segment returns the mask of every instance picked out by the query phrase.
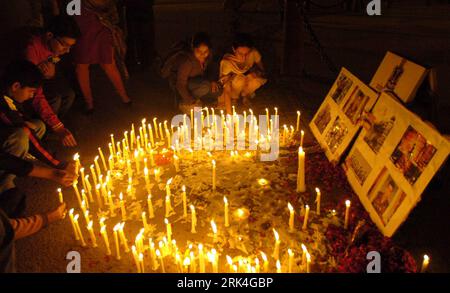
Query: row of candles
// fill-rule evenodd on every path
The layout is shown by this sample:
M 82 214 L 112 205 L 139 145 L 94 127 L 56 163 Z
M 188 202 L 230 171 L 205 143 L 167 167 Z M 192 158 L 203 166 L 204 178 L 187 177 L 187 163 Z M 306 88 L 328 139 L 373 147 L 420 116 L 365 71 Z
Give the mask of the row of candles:
M 94 164 L 89 167 L 95 188 L 91 185 L 89 176 L 81 166 L 78 154 L 73 157 L 80 171 L 83 188 L 80 193 L 76 183 L 73 187 L 86 222 L 86 228 L 89 234 L 93 247 L 97 247 L 97 241 L 95 235 L 93 221 L 89 212 L 89 203 L 94 203 L 93 190 L 95 191 L 97 205 L 100 210 L 109 205 L 110 216 L 114 217 L 119 208 L 122 221 L 113 228 L 116 258 L 121 259 L 121 245 L 126 253 L 131 252 L 135 261 L 138 272 L 145 272 L 144 260 L 145 250 L 143 243 L 144 233 L 148 228 L 147 212 L 142 212 L 142 219 L 143 227 L 137 237 L 135 244 L 130 250 L 124 230 L 127 213 L 124 202 L 129 198 L 136 199 L 133 190 L 133 174 L 143 175 L 148 193 L 147 201 L 149 220 L 154 218 L 148 162 L 153 169 L 155 182 L 160 182 L 161 169 L 156 167 L 154 157 L 157 146 L 170 146 L 174 152 L 173 159 L 176 171 L 179 172 L 179 160 L 183 154 L 179 147 L 186 139 L 187 127 L 186 116 L 183 116 L 184 124 L 177 128 L 179 136 L 175 143 L 175 148 L 171 143 L 171 135 L 173 135 L 173 127 L 169 130 L 165 120 L 163 132 L 161 123 L 157 124 L 157 119 L 153 118 L 154 134 L 151 124 L 147 124 L 143 118 L 138 137 L 133 124 L 129 136 L 127 130 L 121 142 L 115 143 L 113 134 L 109 146 L 110 154 L 107 165 L 102 149 L 98 148 L 99 156 L 95 157 Z M 172 236 L 172 229 L 168 218 L 173 211 L 171 204 L 171 192 L 170 187 L 172 179 L 169 179 L 166 184 L 165 211 L 166 237 L 158 243 L 159 247 L 150 238 L 148 247 L 153 269 L 161 266 L 161 271 L 165 271 L 164 264 L 164 257 L 172 255 L 179 272 L 190 271 L 205 272 L 205 267 L 200 260 L 206 256 L 212 267 L 211 271 L 215 273 L 218 269 L 219 256 L 214 248 L 204 253 L 200 243 L 197 256 L 191 249 L 188 256 L 183 257 Z M 259 272 L 259 258 L 255 259 L 254 266 L 250 265 L 251 261 L 244 258 L 239 258 L 240 264 L 233 264 L 231 257 L 226 256 L 228 272 Z M 297 192 L 305 192 L 305 153 L 303 149 L 304 130 L 301 130 L 297 186 Z M 79 214 L 74 214 L 74 209 L 70 209 L 69 214 L 76 240 L 80 241 L 82 246 L 87 246 L 79 224 Z M 123 172 L 128 175 L 128 186 L 125 199 L 121 192 L 117 198 L 113 192 L 113 179 L 121 179 Z M 236 127 L 235 138 L 239 138 L 239 117 L 234 110 L 231 120 L 228 114 L 226 121 L 222 113 L 222 126 L 227 136 L 227 124 L 235 123 Z M 108 256 L 112 254 L 104 218 L 100 218 L 100 231 L 107 250 Z M 277 233 L 274 229 L 275 245 L 273 255 L 277 272 L 281 272 L 281 266 L 279 258 L 279 249 L 280 241 Z M 284 126 L 281 143 L 286 144 L 292 140 L 294 131 L 293 127 Z M 201 124 L 217 130 L 216 118 L 210 125 L 209 112 L 206 107 L 206 119 L 201 111 Z M 197 219 L 194 205 L 189 205 L 191 216 L 191 233 L 196 233 Z M 294 233 L 294 207 L 288 202 L 288 208 L 290 213 L 289 222 L 289 231 Z M 188 218 L 188 209 L 185 186 L 182 186 L 183 216 Z M 224 196 L 224 211 L 225 227 L 229 227 L 229 202 Z M 216 191 L 216 162 L 212 159 L 212 190 Z M 311 258 L 307 250 L 302 250 L 306 261 L 302 261 L 305 271 L 309 272 L 309 266 Z M 250 136 L 252 129 L 254 133 L 258 131 L 257 121 L 250 109 L 252 119 L 248 131 Z M 288 267 L 287 272 L 292 272 L 294 253 L 292 249 L 288 249 Z M 305 205 L 302 231 L 307 228 L 310 207 Z M 320 190 L 316 187 L 316 213 L 320 216 L 320 207 L 321 195 Z M 347 200 L 343 227 L 348 228 L 350 201 Z M 266 108 L 268 139 L 273 129 L 273 123 Z M 211 219 L 211 228 L 213 232 L 213 243 L 217 242 L 217 225 Z M 263 256 L 263 271 L 268 271 L 268 259 Z M 188 147 L 186 158 L 194 159 L 193 150 Z M 196 118 L 191 110 L 191 121 L 196 132 Z M 297 133 L 300 126 L 300 112 L 297 112 Z M 100 158 L 106 176 L 102 175 L 99 160 Z M 231 158 L 237 157 L 238 152 L 231 151 Z M 59 198 L 63 202 L 62 191 L 58 188 Z M 218 131 L 213 129 L 212 136 L 216 137 Z M 159 153 L 163 154 L 169 151 L 165 148 Z M 155 137 L 161 141 L 155 145 Z M 214 109 L 210 109 L 214 118 Z M 274 114 L 278 115 L 276 107 Z M 242 134 L 245 136 L 245 126 Z M 199 262 L 198 267 L 195 260 Z M 118 198 L 118 207 L 116 203 Z

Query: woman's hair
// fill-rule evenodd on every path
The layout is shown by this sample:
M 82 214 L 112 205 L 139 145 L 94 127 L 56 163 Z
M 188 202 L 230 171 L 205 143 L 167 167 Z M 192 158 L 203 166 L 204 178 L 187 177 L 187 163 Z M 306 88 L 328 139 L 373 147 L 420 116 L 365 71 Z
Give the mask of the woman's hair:
M 241 33 L 239 33 L 235 35 L 232 45 L 233 49 L 237 49 L 239 47 L 245 47 L 252 48 L 254 45 L 252 38 L 249 34 Z
M 56 37 L 62 38 L 65 37 L 74 39 L 78 39 L 81 35 L 81 32 L 78 25 L 74 19 L 75 18 L 65 15 L 60 16 L 56 16 L 51 19 L 49 23 L 46 27 L 45 30 L 52 33 Z
M 43 80 L 43 76 L 37 66 L 30 62 L 26 60 L 15 60 L 9 64 L 3 72 L 3 76 L 1 82 L 1 86 L 2 90 L 5 90 L 16 82 L 20 83 L 21 87 L 27 87 L 36 88 L 40 86 Z
M 210 37 L 207 33 L 203 32 L 198 32 L 192 36 L 191 44 L 191 48 L 193 49 L 197 48 L 201 45 L 204 45 L 211 49 L 212 45 Z

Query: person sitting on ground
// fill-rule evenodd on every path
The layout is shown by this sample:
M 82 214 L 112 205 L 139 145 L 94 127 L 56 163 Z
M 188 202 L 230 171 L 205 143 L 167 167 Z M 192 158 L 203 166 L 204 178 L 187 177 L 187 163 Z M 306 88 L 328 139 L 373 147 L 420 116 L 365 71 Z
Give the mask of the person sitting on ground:
M 0 84 L 0 151 L 13 155 L 17 157 L 24 158 L 30 153 L 35 157 L 53 167 L 62 170 L 73 170 L 73 165 L 57 159 L 43 147 L 40 141 L 45 132 L 45 125 L 40 119 L 31 119 L 21 110 L 25 101 L 31 99 L 41 84 L 43 78 L 41 73 L 35 65 L 28 61 L 24 60 L 15 61 L 8 65 Z M 0 194 L 4 197 L 13 198 L 17 196 L 17 190 L 14 181 L 15 176 L 0 170 Z
M 57 65 L 61 56 L 69 52 L 72 47 L 80 36 L 80 31 L 74 19 L 68 16 L 56 16 L 50 23 L 43 33 L 38 34 L 31 37 L 25 51 L 25 59 L 38 66 L 45 78 L 43 86 L 38 89 L 34 98 L 28 102 L 28 106 L 25 107 L 31 116 L 36 116 L 43 120 L 61 139 L 64 146 L 74 147 L 77 144 L 75 139 L 70 131 L 65 127 L 59 118 L 64 116 L 71 107 L 75 98 L 75 93 Z
M 242 96 L 244 106 L 248 106 L 250 102 L 249 99 L 254 97 L 255 91 L 267 82 L 267 79 L 264 77 L 265 73 L 261 55 L 256 48 L 254 48 L 253 42 L 250 36 L 246 34 L 237 34 L 233 42 L 232 49 L 233 53 L 229 54 L 225 54 L 220 63 L 220 82 L 223 86 L 223 94 L 219 97 L 218 104 L 219 108 L 226 107 L 227 113 L 231 114 L 231 105 L 236 105 Z
M 4 206 L 4 203 L 0 203 L 0 273 L 6 273 L 15 272 L 14 255 L 14 241 L 34 234 L 45 228 L 50 224 L 60 220 L 64 219 L 67 212 L 65 203 L 60 203 L 56 209 L 48 213 L 23 218 L 18 211 L 10 212 L 11 205 Z M 55 169 L 36 165 L 16 157 L 4 153 L 0 153 L 0 165 L 3 170 L 8 173 L 12 173 L 18 176 L 28 176 L 52 180 L 66 187 L 71 186 L 78 177 L 73 174 Z M 24 203 L 24 199 L 20 199 L 22 204 Z M 0 195 L 0 200 L 4 196 Z
M 192 38 L 189 48 L 181 48 L 168 58 L 161 71 L 162 77 L 169 79 L 169 83 L 173 86 L 181 98 L 179 105 L 179 109 L 184 113 L 188 113 L 194 106 L 201 106 L 201 99 L 207 97 L 217 98 L 221 91 L 218 83 L 211 78 L 211 73 L 208 69 L 211 57 L 211 44 L 210 37 L 205 33 L 201 32 L 195 34 Z

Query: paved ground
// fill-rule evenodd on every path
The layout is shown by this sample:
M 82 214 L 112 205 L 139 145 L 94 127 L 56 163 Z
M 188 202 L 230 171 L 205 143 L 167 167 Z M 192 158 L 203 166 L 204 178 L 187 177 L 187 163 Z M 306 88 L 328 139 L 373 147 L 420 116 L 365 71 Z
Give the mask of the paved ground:
M 397 10 L 380 18 L 371 18 L 352 15 L 341 16 L 329 15 L 314 17 L 313 22 L 318 34 L 326 49 L 337 66 L 344 66 L 365 81 L 369 80 L 387 50 L 392 50 L 410 56 L 424 63 L 437 67 L 441 84 L 440 115 L 434 119 L 442 132 L 449 132 L 450 90 L 448 86 L 450 69 L 450 21 L 448 17 L 450 10 L 447 4 L 437 12 L 426 9 Z M 124 108 L 101 71 L 96 70 L 94 76 L 94 89 L 97 110 L 93 116 L 85 116 L 81 114 L 81 101 L 77 104 L 67 124 L 75 133 L 80 146 L 75 150 L 66 151 L 67 155 L 79 151 L 88 162 L 92 160 L 98 145 L 105 148 L 110 133 L 120 134 L 133 122 L 138 122 L 144 117 L 156 116 L 162 119 L 169 119 L 175 112 L 172 106 L 172 96 L 165 84 L 149 71 L 134 73 L 128 84 L 129 91 L 134 100 L 132 108 Z M 450 218 L 450 207 L 447 168 L 442 172 L 440 180 L 434 180 L 423 195 L 423 199 L 394 237 L 399 244 L 411 250 L 418 260 L 423 253 L 429 253 L 432 258 L 431 272 L 450 272 L 450 235 L 448 225 Z M 335 76 L 326 69 L 311 46 L 307 46 L 305 59 L 307 72 L 311 74 L 312 78 L 298 81 L 278 78 L 272 79 L 265 89 L 259 93 L 254 109 L 277 106 L 283 118 L 294 124 L 296 109 L 302 110 L 304 123 L 308 122 L 318 107 L 332 83 Z M 75 248 L 69 222 L 65 221 L 54 225 L 32 237 L 17 242 L 18 271 L 23 272 L 64 272 L 66 264 L 65 257 L 67 251 Z M 28 212 L 31 214 L 48 210 L 57 204 L 56 185 L 48 182 L 27 179 L 21 181 L 29 196 L 29 205 Z M 84 264 L 85 271 L 89 271 L 89 258 Z M 66 152 L 59 147 L 55 149 L 62 153 Z

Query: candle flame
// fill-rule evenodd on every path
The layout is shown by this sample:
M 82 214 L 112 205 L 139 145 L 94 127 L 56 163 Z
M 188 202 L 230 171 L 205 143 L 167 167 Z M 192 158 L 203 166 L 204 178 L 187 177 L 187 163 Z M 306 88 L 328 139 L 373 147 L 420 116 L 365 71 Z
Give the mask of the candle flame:
M 293 256 L 293 253 L 291 249 L 289 247 L 288 252 L 289 256 Z
M 346 207 L 350 207 L 351 203 L 350 200 L 346 200 L 345 203 Z
M 277 270 L 281 270 L 281 265 L 280 260 L 277 260 L 276 264 Z
M 315 189 L 315 190 L 317 194 L 320 194 L 320 190 L 317 186 Z
M 262 186 L 264 186 L 268 184 L 268 180 L 267 180 L 263 178 L 259 179 L 258 178 L 258 183 Z
M 161 254 L 158 248 L 156 251 L 156 253 L 157 257 L 161 257 Z
M 430 259 L 428 255 L 426 253 L 423 257 L 424 261 L 423 259 L 424 263 L 428 264 Z
M 102 226 L 100 230 L 101 234 L 107 233 L 106 232 L 106 226 Z
M 168 186 L 172 183 L 172 179 L 174 178 L 170 178 L 167 182 L 166 185 Z
M 214 221 L 215 220 L 211 220 L 211 226 L 214 234 L 217 234 L 217 227 Z
M 147 176 L 148 176 L 148 172 L 149 172 L 147 167 L 145 167 L 144 170 L 144 175 Z
M 279 236 L 278 232 L 274 229 L 273 230 L 274 236 L 276 241 L 278 242 L 279 240 Z
M 291 212 L 295 211 L 294 210 L 293 206 L 289 203 L 288 204 L 288 208 L 290 211 Z
M 267 261 L 267 257 L 265 253 L 261 251 L 262 252 L 260 252 L 262 257 L 265 263 Z
M 224 199 L 223 199 L 225 204 L 228 204 L 228 201 L 226 197 L 224 195 Z

